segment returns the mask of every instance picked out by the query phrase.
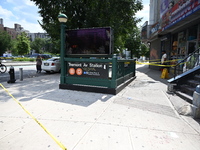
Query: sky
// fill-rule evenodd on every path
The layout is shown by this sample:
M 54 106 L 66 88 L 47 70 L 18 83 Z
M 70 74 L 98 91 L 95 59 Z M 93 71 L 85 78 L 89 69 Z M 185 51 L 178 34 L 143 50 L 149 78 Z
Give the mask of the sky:
M 42 18 L 40 16 L 38 12 L 39 10 L 36 5 L 32 1 L 28 0 L 0 0 L 0 18 L 4 19 L 3 20 L 4 27 L 14 28 L 14 24 L 16 23 L 21 25 L 25 30 L 29 30 L 32 33 L 39 33 L 37 32 L 43 33 L 45 32 L 41 27 L 38 22 L 39 20 L 41 23 Z M 149 1 L 151 0 L 142 0 L 143 2 L 144 7 L 142 11 L 139 11 L 136 15 L 136 17 L 143 18 L 141 23 L 138 24 L 138 26 L 142 26 L 149 18 Z
M 150 0 L 142 0 L 143 4 L 143 9 L 142 10 L 137 12 L 136 15 L 136 17 L 141 18 L 142 18 L 142 20 L 139 24 L 138 22 L 138 27 L 143 25 L 146 21 L 149 21 L 149 8 Z

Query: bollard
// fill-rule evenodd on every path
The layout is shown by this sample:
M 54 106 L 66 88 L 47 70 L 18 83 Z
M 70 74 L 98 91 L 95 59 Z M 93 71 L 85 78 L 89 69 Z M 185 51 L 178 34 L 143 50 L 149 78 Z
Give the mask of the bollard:
M 13 65 L 12 67 L 11 65 L 10 70 L 8 73 L 10 74 L 10 80 L 6 82 L 9 83 L 15 83 L 16 79 L 15 78 L 15 73 Z
M 200 117 L 200 85 L 197 85 L 196 89 L 193 94 L 193 107 L 194 105 L 193 112 L 193 116 L 195 119 L 199 119 Z
M 172 83 L 168 83 L 167 93 L 172 94 L 175 92 L 175 88 L 177 85 Z
M 23 68 L 19 68 L 19 77 L 20 81 L 23 81 Z

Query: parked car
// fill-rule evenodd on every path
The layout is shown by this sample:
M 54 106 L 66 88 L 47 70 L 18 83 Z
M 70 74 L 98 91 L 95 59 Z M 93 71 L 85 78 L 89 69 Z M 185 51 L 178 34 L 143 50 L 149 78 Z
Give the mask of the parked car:
M 40 54 L 36 53 L 31 55 L 28 57 L 35 58 Z
M 42 61 L 42 67 L 41 65 L 42 70 L 46 71 L 47 73 L 54 72 L 60 72 L 60 57 L 53 57 L 45 61 Z
M 47 59 L 52 58 L 52 55 L 46 54 L 40 54 L 41 58 L 43 59 Z

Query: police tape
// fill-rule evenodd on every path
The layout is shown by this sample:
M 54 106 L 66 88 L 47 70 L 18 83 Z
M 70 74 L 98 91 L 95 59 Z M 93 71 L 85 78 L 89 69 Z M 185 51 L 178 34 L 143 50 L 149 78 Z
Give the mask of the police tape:
M 176 65 L 177 64 L 171 65 L 165 65 L 154 63 L 148 63 L 136 61 L 136 64 L 142 64 L 155 66 L 168 67 L 175 67 Z M 179 65 L 185 64 L 185 62 L 181 63 Z
M 161 61 L 161 59 L 155 59 L 153 60 L 145 60 L 142 62 L 147 62 L 160 63 Z M 184 60 L 182 59 L 173 59 L 171 60 L 167 60 L 164 62 L 179 62 L 180 60 Z
M 32 116 L 30 117 L 38 123 L 38 125 L 40 125 L 46 133 L 50 135 L 50 136 L 63 150 L 67 150 L 67 148 L 59 141 L 45 128 L 43 124 L 36 119 L 24 106 L 11 94 L 0 82 L 0 86 L 5 90 L 3 91 L 8 92 L 6 93 L 14 99 L 12 100 L 15 100 L 22 108 L 29 116 Z
M 140 62 L 136 61 L 136 64 L 142 64 L 155 66 L 168 67 L 172 67 L 172 65 L 164 65 L 152 63 L 148 63 Z M 173 66 L 174 66 L 174 65 L 173 64 Z

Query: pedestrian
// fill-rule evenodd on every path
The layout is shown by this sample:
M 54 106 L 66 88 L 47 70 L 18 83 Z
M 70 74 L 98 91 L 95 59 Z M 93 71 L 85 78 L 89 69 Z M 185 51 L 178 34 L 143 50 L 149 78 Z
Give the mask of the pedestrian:
M 166 61 L 167 57 L 166 51 L 162 51 L 162 55 L 161 62 L 162 65 L 166 65 Z
M 38 55 L 36 59 L 36 65 L 37 73 L 41 73 L 41 69 L 42 71 L 41 67 L 42 63 L 42 59 L 40 55 Z
M 167 65 L 166 61 L 167 59 L 167 55 L 165 50 L 163 51 L 162 52 L 161 65 Z M 168 67 L 162 66 L 161 71 L 165 68 L 166 68 Z

